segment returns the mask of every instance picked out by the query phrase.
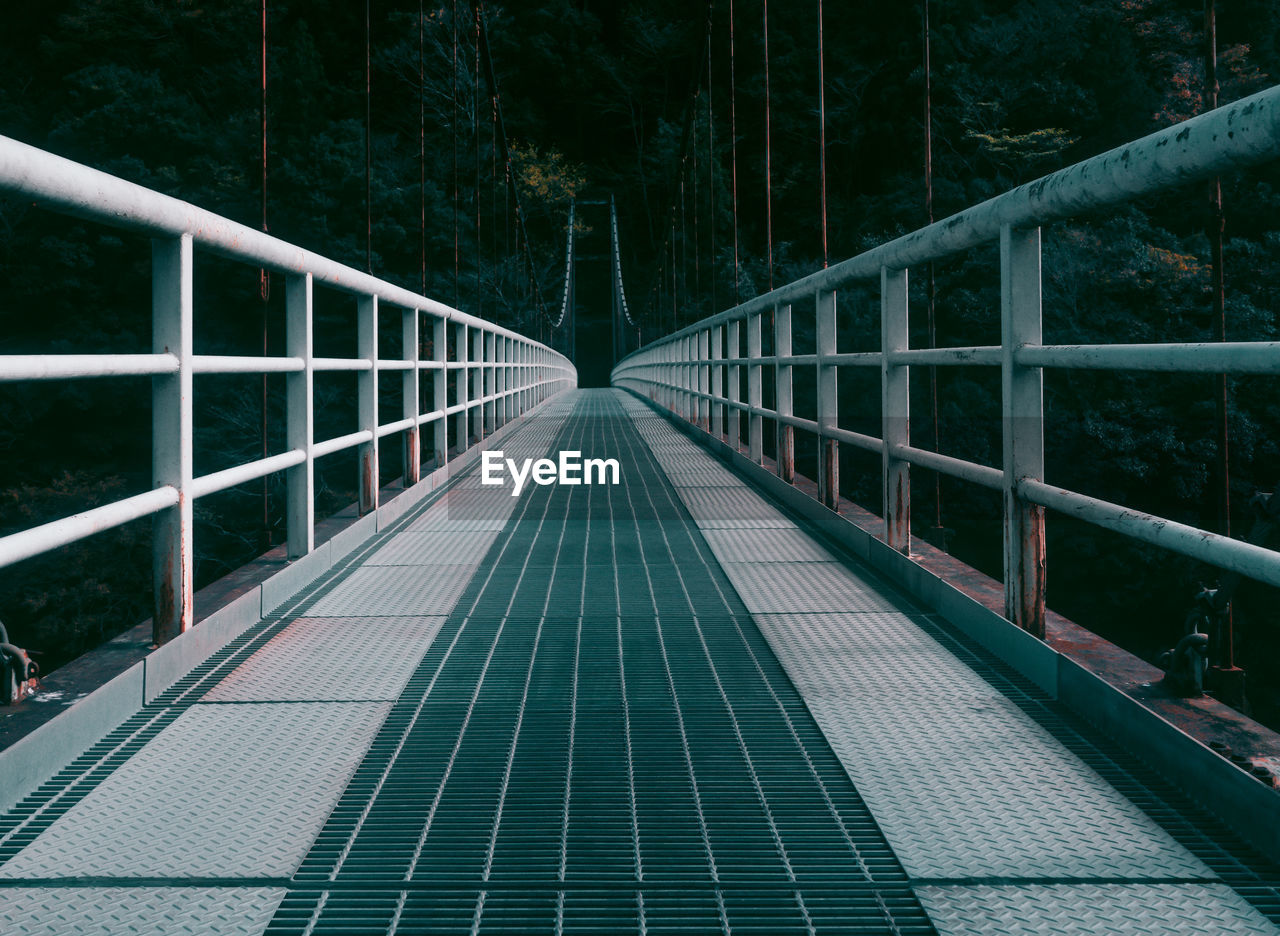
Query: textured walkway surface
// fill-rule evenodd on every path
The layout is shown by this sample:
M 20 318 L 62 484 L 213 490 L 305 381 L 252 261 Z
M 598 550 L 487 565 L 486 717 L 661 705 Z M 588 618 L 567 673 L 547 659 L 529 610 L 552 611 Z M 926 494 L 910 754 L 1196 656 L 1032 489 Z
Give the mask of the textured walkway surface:
M 1094 737 L 1034 688 L 884 586 L 857 573 L 643 403 L 615 391 L 584 391 L 556 398 L 503 445 L 513 459 L 571 450 L 621 462 L 621 485 L 483 487 L 474 471 L 360 549 L 333 572 L 180 682 L 0 821 L 0 932 L 30 934 L 620 933 L 1275 934 L 1277 874 L 1124 755 Z

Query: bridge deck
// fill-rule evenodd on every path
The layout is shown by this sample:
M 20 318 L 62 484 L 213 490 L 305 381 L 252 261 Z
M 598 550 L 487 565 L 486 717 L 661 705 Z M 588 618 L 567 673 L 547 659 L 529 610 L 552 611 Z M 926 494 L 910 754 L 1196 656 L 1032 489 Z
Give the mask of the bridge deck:
M 1089 733 L 1036 689 L 885 586 L 854 570 L 643 404 L 616 391 L 583 391 L 555 399 L 503 446 L 509 458 L 573 449 L 622 461 L 622 485 L 532 487 L 519 498 L 465 475 L 175 686 L 0 821 L 0 931 L 26 934 L 156 932 L 275 934 L 477 932 L 1049 933 L 1275 933 L 1280 914 L 1273 872 L 1140 767 Z

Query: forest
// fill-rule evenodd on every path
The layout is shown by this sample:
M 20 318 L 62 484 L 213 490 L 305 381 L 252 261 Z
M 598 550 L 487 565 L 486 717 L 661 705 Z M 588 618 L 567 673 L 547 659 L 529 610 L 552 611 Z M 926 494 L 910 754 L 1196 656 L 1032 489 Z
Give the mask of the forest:
M 1184 0 L 934 0 L 929 6 L 932 197 L 926 204 L 924 4 L 822 4 L 817 0 L 543 0 L 537 3 L 293 0 L 50 0 L 9 9 L 0 42 L 0 133 L 188 201 L 566 349 L 575 343 L 556 319 L 570 200 L 579 199 L 578 359 L 597 380 L 610 349 L 590 326 L 610 315 L 602 277 L 611 197 L 617 205 L 623 274 L 639 337 L 646 341 L 813 271 L 1067 165 L 1205 110 L 1205 5 Z M 1203 183 L 1044 230 L 1045 342 L 1203 341 L 1219 337 L 1211 291 L 1211 202 Z M 1072 371 L 1047 375 L 1047 481 L 1176 520 L 1222 529 L 1214 377 Z M 0 353 L 149 351 L 149 244 L 139 238 L 0 198 Z M 5 386 L 0 393 L 0 535 L 150 487 L 150 386 L 144 378 Z M 150 527 L 144 521 L 0 571 L 0 617 L 46 672 L 150 616 Z M 1176 642 L 1197 589 L 1220 572 L 1053 515 L 1048 518 L 1049 607 L 1149 660 Z M 1280 171 L 1272 165 L 1222 178 L 1226 338 L 1276 341 L 1280 246 Z M 202 257 L 196 264 L 197 353 L 281 353 L 284 288 L 258 272 Z M 199 474 L 282 447 L 283 382 L 231 376 L 206 379 L 195 396 Z M 1280 480 L 1280 398 L 1274 378 L 1248 377 L 1228 382 L 1230 529 L 1249 535 L 1251 496 Z M 282 540 L 282 499 L 275 479 L 198 501 L 196 587 L 212 582 Z M 1000 502 L 986 491 L 915 472 L 916 530 L 989 575 L 1000 576 Z M 1280 8 L 1267 0 L 1221 0 L 1216 4 L 1218 103 L 1228 103 L 1276 83 L 1280 74 Z M 937 345 L 999 343 L 999 266 L 995 248 L 970 251 L 934 270 Z M 999 375 L 971 368 L 937 373 L 937 447 L 945 453 L 991 465 L 1000 459 Z M 1256 717 L 1280 726 L 1280 606 L 1274 589 L 1247 584 L 1235 603 L 1236 650 Z M 878 349 L 875 295 L 840 296 L 840 350 Z M 318 476 L 320 517 L 355 500 L 355 462 L 333 457 Z M 842 376 L 840 413 L 851 429 L 878 429 L 877 388 Z M 351 430 L 352 388 L 337 378 L 322 386 L 317 436 Z M 845 452 L 843 494 L 878 512 L 878 466 Z M 320 304 L 317 343 L 348 351 L 350 308 Z M 912 274 L 912 345 L 926 345 L 924 276 Z M 926 370 L 913 383 L 913 414 L 933 408 Z M 813 475 L 813 439 L 799 439 L 799 471 Z M 919 418 L 915 444 L 933 445 L 931 419 Z M 797 409 L 812 390 L 797 380 Z M 388 481 L 400 460 L 383 455 Z

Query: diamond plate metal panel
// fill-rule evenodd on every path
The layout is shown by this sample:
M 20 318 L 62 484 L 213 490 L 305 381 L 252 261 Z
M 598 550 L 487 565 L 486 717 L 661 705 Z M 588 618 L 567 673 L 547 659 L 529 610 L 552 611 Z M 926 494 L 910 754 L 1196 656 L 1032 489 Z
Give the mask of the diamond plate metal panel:
M 395 700 L 446 618 L 439 617 L 305 618 L 297 619 L 203 697 L 204 702 L 283 701 L 346 701 L 357 695 L 361 700 Z
M 901 615 L 778 615 L 756 619 L 909 874 L 924 878 L 1003 877 L 1105 877 L 1128 876 L 1214 877 L 1210 870 L 1020 709 Z
M 364 560 L 364 565 L 373 566 L 463 564 L 478 564 L 483 560 L 489 548 L 497 537 L 497 531 L 459 532 L 436 532 L 405 532 L 393 536 L 371 556 Z
M 848 611 L 894 611 L 894 605 L 839 562 L 738 562 L 721 564 L 748 609 L 753 613 L 822 612 Z
M 0 869 L 0 877 L 280 877 L 290 875 L 311 844 L 391 706 L 382 702 L 203 705 L 192 707 Z
M 1136 884 L 1001 886 L 933 886 L 916 888 L 917 894 L 941 936 L 1093 936 L 1116 934 L 1127 936 L 1273 936 L 1279 931 L 1230 888 L 1218 884 Z
M 305 613 L 311 617 L 431 616 L 446 614 L 453 608 L 478 566 L 473 565 L 386 566 L 355 569 L 329 593 L 322 596 Z
M 703 531 L 703 535 L 719 562 L 723 563 L 740 562 L 834 562 L 836 558 L 809 535 L 797 529 L 780 528 L 767 530 L 739 530 L 729 531 L 709 529 Z
M 0 932 L 30 936 L 117 936 L 130 933 L 185 934 L 192 936 L 259 936 L 265 929 L 285 893 L 281 888 L 76 887 L 72 888 L 40 888 L 7 890 L 0 906 Z
M 679 488 L 679 494 L 697 525 L 704 529 L 795 528 L 795 524 L 758 495 L 748 489 L 696 488 Z

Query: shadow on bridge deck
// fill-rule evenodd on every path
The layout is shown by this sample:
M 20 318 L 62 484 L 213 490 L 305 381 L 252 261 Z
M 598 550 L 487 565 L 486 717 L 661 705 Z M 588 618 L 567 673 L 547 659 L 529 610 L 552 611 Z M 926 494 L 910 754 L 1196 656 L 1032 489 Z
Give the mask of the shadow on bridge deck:
M 505 456 L 520 459 L 568 449 L 621 462 L 620 485 L 485 487 L 473 470 L 392 525 L 168 690 L 0 820 L 0 928 L 6 932 L 395 933 L 443 932 L 1092 933 L 1275 933 L 1280 914 L 1274 870 L 1125 754 L 1096 737 L 1036 687 L 866 572 L 852 567 L 642 402 L 615 390 L 562 394 L 504 441 Z

